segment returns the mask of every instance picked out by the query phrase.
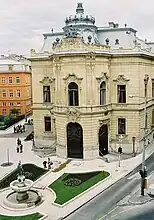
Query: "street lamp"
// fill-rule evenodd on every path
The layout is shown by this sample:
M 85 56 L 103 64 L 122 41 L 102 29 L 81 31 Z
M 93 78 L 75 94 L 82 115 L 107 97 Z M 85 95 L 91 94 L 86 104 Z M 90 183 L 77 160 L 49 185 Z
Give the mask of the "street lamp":
M 145 88 L 144 103 L 144 130 L 143 143 L 142 158 L 142 169 L 140 170 L 141 180 L 141 195 L 144 196 L 144 191 L 147 179 L 146 176 L 147 178 L 147 173 L 145 163 L 145 154 L 146 142 L 146 138 L 147 122 L 147 86 L 149 78 L 150 77 L 146 74 L 145 73 L 144 84 Z M 131 98 L 136 97 L 138 96 L 129 96 Z

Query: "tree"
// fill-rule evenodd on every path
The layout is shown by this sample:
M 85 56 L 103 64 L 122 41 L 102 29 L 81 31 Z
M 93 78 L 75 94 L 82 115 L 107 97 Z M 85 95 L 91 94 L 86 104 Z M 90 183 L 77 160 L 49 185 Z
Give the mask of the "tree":
M 14 115 L 15 119 L 18 115 L 19 113 L 19 110 L 17 109 L 11 109 L 10 112 L 10 114 Z

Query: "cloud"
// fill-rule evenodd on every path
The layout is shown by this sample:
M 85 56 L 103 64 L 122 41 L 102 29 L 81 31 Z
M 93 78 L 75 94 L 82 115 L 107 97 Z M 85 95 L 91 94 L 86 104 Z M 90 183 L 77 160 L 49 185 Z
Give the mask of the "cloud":
M 64 25 L 65 17 L 75 13 L 76 5 L 77 1 L 73 0 L 67 0 L 63 1 L 59 0 L 54 1 L 52 0 L 46 0 L 42 1 L 34 0 L 1 0 L 0 17 L 0 53 L 6 53 L 10 50 L 12 53 L 27 54 L 31 47 L 39 50 L 43 43 L 43 39 L 42 34 L 48 32 L 49 32 L 53 27 L 55 31 L 60 30 Z M 96 24 L 99 26 L 107 26 L 108 21 L 113 21 L 118 22 L 122 27 L 126 22 L 130 26 L 138 30 L 138 36 L 149 39 L 149 40 L 153 40 L 154 30 L 152 29 L 154 21 L 154 15 L 153 10 L 154 2 L 151 0 L 143 1 L 139 0 L 133 1 L 135 0 L 110 0 L 106 1 L 98 0 L 93 1 L 87 0 L 83 0 L 84 7 L 86 13 L 91 15 L 96 18 Z

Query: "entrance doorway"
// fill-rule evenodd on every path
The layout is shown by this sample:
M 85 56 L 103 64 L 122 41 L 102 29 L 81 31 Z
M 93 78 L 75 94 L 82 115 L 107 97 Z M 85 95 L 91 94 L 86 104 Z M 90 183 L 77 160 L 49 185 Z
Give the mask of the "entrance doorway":
M 67 125 L 67 157 L 72 158 L 83 158 L 83 131 L 81 125 L 77 123 L 72 123 L 72 122 Z
M 107 124 L 103 125 L 102 125 L 99 130 L 99 155 L 102 156 L 108 154 L 108 128 Z

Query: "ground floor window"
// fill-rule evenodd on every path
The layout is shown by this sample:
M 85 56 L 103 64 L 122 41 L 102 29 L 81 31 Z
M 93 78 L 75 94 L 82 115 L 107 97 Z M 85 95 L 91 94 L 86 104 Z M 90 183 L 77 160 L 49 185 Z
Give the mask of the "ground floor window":
M 46 131 L 51 131 L 51 117 L 44 117 L 45 132 Z
M 126 134 L 126 119 L 124 118 L 118 118 L 118 134 Z

